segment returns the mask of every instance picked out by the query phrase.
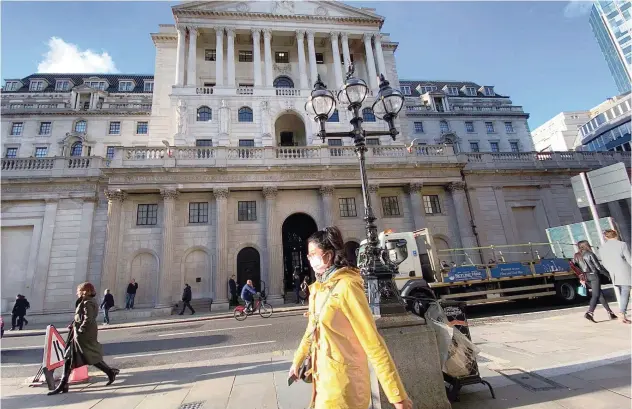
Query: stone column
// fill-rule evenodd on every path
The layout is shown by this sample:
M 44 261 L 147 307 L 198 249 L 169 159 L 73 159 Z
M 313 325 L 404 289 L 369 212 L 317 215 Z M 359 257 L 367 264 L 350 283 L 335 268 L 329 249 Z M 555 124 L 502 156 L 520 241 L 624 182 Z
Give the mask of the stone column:
M 462 182 L 454 182 L 447 185 L 447 189 L 451 194 L 456 212 L 456 217 L 462 244 L 464 248 L 470 248 L 477 247 L 477 242 L 472 229 L 472 219 L 465 192 L 465 184 Z
M 124 200 L 127 195 L 120 190 L 106 190 L 104 193 L 108 200 L 108 213 L 106 231 L 106 238 L 101 277 L 101 288 L 104 289 L 108 288 L 117 299 L 121 300 L 123 291 L 117 291 L 117 270 L 119 258 L 118 252 L 119 246 L 120 230 L 122 211 L 122 205 Z
M 300 86 L 301 89 L 309 89 L 306 70 L 305 50 L 304 43 L 305 30 L 296 30 L 297 47 L 298 53 L 299 66 Z
M 264 48 L 265 70 L 265 87 L 272 87 L 273 85 L 272 55 L 271 46 L 271 42 L 272 34 L 271 29 L 263 29 L 264 37 Z
M 185 47 L 186 37 L 185 28 L 181 26 L 177 26 L 177 44 L 176 65 L 175 86 L 184 86 L 185 55 Z
M 368 79 L 370 89 L 373 90 L 377 89 L 378 86 L 377 81 L 377 77 L 371 41 L 372 34 L 366 32 L 363 37 L 365 48 L 366 57 L 366 61 L 367 65 L 369 78 Z
M 381 34 L 379 33 L 374 36 L 376 56 L 377 56 L 377 62 L 379 71 L 378 75 L 382 74 L 385 76 L 387 76 L 384 58 L 381 40 Z
M 216 80 L 215 82 L 217 86 L 224 86 L 223 61 L 223 45 L 224 27 L 215 27 L 216 37 Z
M 562 226 L 553 196 L 552 186 L 549 184 L 543 184 L 539 186 L 541 190 L 543 197 L 543 201 L 547 219 L 550 227 Z
M 277 188 L 272 186 L 267 186 L 263 188 L 263 193 L 266 203 L 266 231 L 267 253 L 267 279 L 270 291 L 269 296 L 270 300 L 281 300 L 283 293 L 283 274 L 284 274 L 282 258 L 281 225 L 277 220 L 277 208 L 276 204 Z
M 227 40 L 227 65 L 228 87 L 235 87 L 235 59 L 234 40 L 235 32 L 234 28 L 226 28 Z
M 414 226 L 416 230 L 419 229 L 428 227 L 425 216 L 425 209 L 423 203 L 423 198 L 422 193 L 423 183 L 419 182 L 415 182 L 407 185 L 407 190 L 409 194 L 411 203 L 411 210 L 413 214 Z
M 197 40 L 198 32 L 195 27 L 189 27 L 189 47 L 187 79 L 187 86 L 196 86 L 197 84 L 196 70 L 197 62 Z
M 227 206 L 228 202 L 229 188 L 220 187 L 212 190 L 216 200 L 216 239 L 215 246 L 216 250 L 215 283 L 215 303 L 222 304 L 228 305 L 228 213 Z
M 254 77 L 254 87 L 261 87 L 262 83 L 261 72 L 261 56 L 260 41 L 261 29 L 252 29 L 253 43 L 253 55 Z
M 336 82 L 334 87 L 331 88 L 338 89 L 342 86 L 343 82 L 342 75 L 342 63 L 340 60 L 340 54 L 338 42 L 339 34 L 338 32 L 331 32 L 330 34 L 331 40 L 333 59 L 335 79 Z
M 88 280 L 89 258 L 90 252 L 93 222 L 97 198 L 93 196 L 84 198 L 81 211 L 81 220 L 79 242 L 75 267 L 74 281 L 75 287 Z M 100 289 L 102 294 L 104 289 Z M 111 292 L 115 289 L 110 288 Z
M 161 193 L 163 200 L 162 247 L 162 256 L 160 262 L 159 295 L 158 306 L 163 307 L 170 307 L 173 301 L 173 294 L 172 275 L 174 272 L 174 245 L 176 208 L 176 204 L 178 193 L 176 189 L 162 189 Z
M 46 293 L 46 285 L 50 264 L 50 260 L 53 238 L 55 229 L 58 200 L 57 198 L 50 198 L 45 200 L 45 207 L 39 244 L 39 248 L 37 256 L 37 263 L 34 276 L 32 292 L 30 293 L 31 312 L 43 312 Z
M 344 62 L 345 70 L 345 72 L 347 72 L 351 63 L 351 57 L 349 47 L 349 41 L 348 34 L 346 33 L 341 33 L 341 37 Z
M 317 67 L 315 51 L 314 36 L 315 33 L 312 31 L 307 31 L 308 47 L 308 54 L 310 70 L 310 79 L 311 81 L 310 88 L 316 83 L 318 71 L 317 73 Z
M 321 196 L 322 200 L 321 204 L 322 218 L 324 225 L 323 227 L 333 226 L 335 223 L 334 211 L 333 206 L 333 201 L 334 187 L 326 185 L 320 187 L 319 192 Z

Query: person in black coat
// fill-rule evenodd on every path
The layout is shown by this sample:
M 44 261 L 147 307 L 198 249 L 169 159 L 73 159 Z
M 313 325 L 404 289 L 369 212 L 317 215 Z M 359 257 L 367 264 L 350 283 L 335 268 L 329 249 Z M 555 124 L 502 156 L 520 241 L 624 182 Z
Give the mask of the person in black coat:
M 126 309 L 133 309 L 134 307 L 134 301 L 136 293 L 138 289 L 138 283 L 136 283 L 135 279 L 132 279 L 128 285 L 126 292 Z
M 182 310 L 179 315 L 183 315 L 186 307 L 188 307 L 191 311 L 192 316 L 195 312 L 191 305 L 190 306 L 190 302 L 192 298 L 192 294 L 191 287 L 187 284 L 185 284 L 185 287 L 183 291 L 182 297 L 183 305 Z
M 294 270 L 293 278 L 295 294 L 296 296 L 296 304 L 300 304 L 300 295 L 299 297 L 301 282 L 302 282 L 300 274 L 300 267 L 296 266 Z
M 104 324 L 110 324 L 109 314 L 109 310 L 114 306 L 114 299 L 112 294 L 110 294 L 110 290 L 106 289 L 104 293 L 104 298 L 100 306 L 101 310 L 102 308 L 104 312 Z
M 12 311 L 12 326 L 11 331 L 15 330 L 15 327 L 18 326 L 19 330 L 23 330 L 23 325 L 28 324 L 28 321 L 23 317 L 26 315 L 26 311 L 30 308 L 30 304 L 24 295 L 18 294 Z
M 229 280 L 229 289 L 231 297 L 230 302 L 230 306 L 234 306 L 238 305 L 238 300 L 237 285 L 235 280 L 236 276 L 232 275 Z
M 600 262 L 594 253 L 588 241 L 583 240 L 578 243 L 579 253 L 575 255 L 575 259 L 586 276 L 586 281 L 582 281 L 582 285 L 587 286 L 591 289 L 592 295 L 588 310 L 585 314 L 585 318 L 590 321 L 595 322 L 593 315 L 598 302 L 606 309 L 611 319 L 617 319 L 617 317 L 610 308 L 603 294 L 601 287 L 601 280 L 600 275 L 608 275 L 607 271 Z

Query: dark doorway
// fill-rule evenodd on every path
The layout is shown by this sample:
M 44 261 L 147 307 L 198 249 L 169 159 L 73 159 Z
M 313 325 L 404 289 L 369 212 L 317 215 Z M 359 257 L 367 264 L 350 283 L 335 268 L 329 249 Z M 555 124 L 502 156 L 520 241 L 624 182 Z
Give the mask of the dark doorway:
M 248 279 L 252 280 L 256 290 L 261 292 L 260 262 L 260 256 L 258 251 L 251 247 L 245 247 L 237 254 L 237 282 L 241 289 Z
M 284 222 L 282 228 L 284 267 L 284 288 L 289 291 L 293 289 L 293 282 L 292 277 L 294 268 L 298 266 L 303 276 L 308 275 L 313 282 L 313 275 L 307 257 L 307 240 L 313 233 L 317 231 L 317 226 L 314 220 L 308 215 L 301 213 L 297 213 L 288 217 Z
M 346 257 L 349 262 L 352 266 L 357 267 L 357 257 L 356 252 L 359 247 L 360 247 L 359 243 L 358 243 L 354 241 L 349 241 L 345 243 L 345 249 Z
M 284 147 L 288 147 L 295 146 L 293 135 L 293 132 L 280 132 L 280 146 Z

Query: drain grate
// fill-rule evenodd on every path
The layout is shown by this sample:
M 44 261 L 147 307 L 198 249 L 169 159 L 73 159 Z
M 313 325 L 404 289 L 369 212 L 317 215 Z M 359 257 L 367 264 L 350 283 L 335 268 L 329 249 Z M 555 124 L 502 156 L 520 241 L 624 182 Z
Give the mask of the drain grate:
M 514 382 L 520 385 L 524 388 L 533 392 L 544 391 L 558 389 L 567 389 L 564 386 L 542 376 L 516 368 L 508 368 L 504 369 L 497 369 L 496 372 L 497 372 Z
M 180 405 L 178 409 L 201 409 L 205 403 L 207 401 L 200 401 L 196 402 L 185 403 L 181 405 Z

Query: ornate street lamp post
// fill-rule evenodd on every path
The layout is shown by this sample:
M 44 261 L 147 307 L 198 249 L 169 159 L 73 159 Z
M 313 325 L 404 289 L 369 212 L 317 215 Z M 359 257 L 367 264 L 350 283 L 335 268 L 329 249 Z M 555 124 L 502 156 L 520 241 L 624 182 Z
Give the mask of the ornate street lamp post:
M 379 248 L 378 233 L 368 187 L 365 159 L 367 150 L 366 137 L 389 135 L 394 141 L 399 133 L 395 127 L 394 121 L 403 106 L 404 98 L 400 92 L 391 88 L 384 76 L 380 74 L 380 88 L 372 109 L 375 116 L 387 122 L 389 128 L 387 132 L 381 131 L 365 131 L 362 127 L 363 119 L 361 113 L 362 105 L 369 91 L 368 87 L 363 80 L 353 77 L 354 70 L 353 63 L 349 68 L 345 81 L 337 95 L 338 103 L 353 113 L 350 123 L 353 127 L 352 131 L 327 133 L 325 129 L 325 123 L 336 108 L 336 99 L 331 91 L 327 90 L 319 76 L 310 97 L 305 105 L 305 109 L 321 125 L 318 135 L 324 142 L 327 137 L 348 137 L 353 138 L 356 153 L 359 160 L 361 181 L 365 213 L 367 243 L 361 256 L 360 269 L 365 281 L 365 287 L 369 303 L 374 315 L 379 316 L 387 314 L 403 312 L 404 308 L 392 276 L 397 273 L 397 266 L 390 261 L 387 250 Z

